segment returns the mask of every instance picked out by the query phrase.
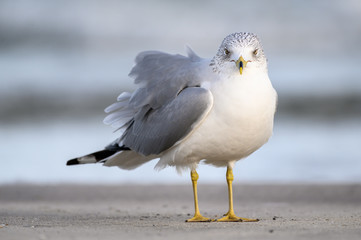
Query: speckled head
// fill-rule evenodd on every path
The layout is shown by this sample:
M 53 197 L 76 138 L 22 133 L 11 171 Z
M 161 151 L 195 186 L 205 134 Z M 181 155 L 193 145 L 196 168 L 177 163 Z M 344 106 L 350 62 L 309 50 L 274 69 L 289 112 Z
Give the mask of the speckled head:
M 246 32 L 241 32 L 239 33 L 234 33 L 229 35 L 224 39 L 212 61 L 211 65 L 215 71 L 218 71 L 220 66 L 225 66 L 223 65 L 227 63 L 232 62 L 236 63 L 240 70 L 241 75 L 244 67 L 250 62 L 258 63 L 259 66 L 266 66 L 267 61 L 261 44 L 258 38 L 255 34 Z

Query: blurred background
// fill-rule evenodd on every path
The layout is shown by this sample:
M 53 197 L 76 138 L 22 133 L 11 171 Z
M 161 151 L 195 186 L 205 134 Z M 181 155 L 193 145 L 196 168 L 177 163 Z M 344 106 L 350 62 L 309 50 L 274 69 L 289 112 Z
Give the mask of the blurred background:
M 0 184 L 21 182 L 42 183 L 190 183 L 188 173 L 179 176 L 174 169 L 169 168 L 159 172 L 153 170 L 155 160 L 132 171 L 104 167 L 100 165 L 64 166 L 67 160 L 102 148 L 118 136 L 110 127 L 103 124 L 102 119 L 106 116 L 103 109 L 112 103 L 122 91 L 135 89 L 132 80 L 127 75 L 132 66 L 135 55 L 144 50 L 159 50 L 172 53 L 185 53 L 184 46 L 189 44 L 201 57 L 212 58 L 225 36 L 233 32 L 247 31 L 256 33 L 260 37 L 269 61 L 269 76 L 279 94 L 279 105 L 275 121 L 274 135 L 266 145 L 248 158 L 237 163 L 235 170 L 235 181 L 241 183 L 297 183 L 301 182 L 322 183 L 361 183 L 361 2 L 357 0 L 333 1 L 266 1 L 243 1 L 239 0 L 221 1 L 167 1 L 163 0 L 147 1 L 85 0 L 0 0 Z M 225 179 L 225 169 L 200 165 L 199 170 L 201 183 L 223 183 Z

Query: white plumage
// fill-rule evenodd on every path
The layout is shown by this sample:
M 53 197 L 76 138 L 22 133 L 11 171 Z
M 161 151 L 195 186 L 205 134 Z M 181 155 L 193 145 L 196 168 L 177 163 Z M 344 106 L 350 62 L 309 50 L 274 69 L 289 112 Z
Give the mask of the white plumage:
M 160 158 L 155 168 L 161 169 L 167 166 L 175 166 L 179 170 L 186 168 L 195 169 L 200 161 L 217 166 L 227 166 L 249 155 L 263 145 L 272 134 L 273 122 L 277 96 L 268 77 L 267 64 L 261 45 L 255 35 L 243 33 L 230 35 L 223 42 L 217 55 L 212 59 L 202 59 L 196 56 L 193 51 L 189 50 L 188 67 L 188 72 L 179 73 L 179 69 L 174 69 L 173 74 L 184 75 L 185 80 L 181 81 L 180 85 L 194 85 L 198 82 L 200 87 L 210 91 L 210 107 L 197 122 L 189 127 L 193 130 L 177 142 L 170 148 L 165 150 L 159 154 L 151 154 L 147 156 L 139 154 L 133 154 L 134 164 L 129 163 L 129 152 L 124 152 L 110 157 L 104 161 L 104 166 L 118 166 L 125 169 L 131 169 L 152 159 Z M 118 128 L 122 126 L 131 119 L 136 111 L 128 101 L 136 94 L 122 93 L 118 99 L 118 102 L 108 107 L 105 112 L 115 111 L 105 119 L 106 123 Z M 240 56 L 249 62 L 241 75 L 235 63 Z M 164 67 L 177 65 L 172 60 L 173 56 L 169 56 Z M 224 58 L 224 48 L 233 53 L 228 60 Z M 170 74 L 166 80 L 170 81 L 178 77 Z M 166 90 L 170 88 L 169 84 L 157 86 Z M 254 60 L 253 54 L 256 49 L 259 60 Z M 154 55 L 152 62 L 158 53 L 150 52 Z M 198 103 L 190 103 L 185 100 L 184 105 Z M 149 78 L 155 78 L 158 76 L 150 75 Z M 177 109 L 181 115 L 183 109 Z M 118 139 L 118 144 L 122 145 L 122 141 Z M 143 101 L 147 97 L 149 102 L 149 96 L 144 96 Z M 194 63 L 189 59 L 195 59 Z M 144 56 L 147 52 L 140 54 Z M 155 88 L 155 92 L 160 90 Z M 127 126 L 122 129 L 124 131 Z

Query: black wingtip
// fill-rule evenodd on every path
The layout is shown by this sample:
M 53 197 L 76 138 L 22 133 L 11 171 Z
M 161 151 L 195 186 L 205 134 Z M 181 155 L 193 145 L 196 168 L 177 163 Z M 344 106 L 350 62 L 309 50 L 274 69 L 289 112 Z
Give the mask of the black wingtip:
M 68 161 L 67 161 L 66 165 L 68 166 L 71 165 L 75 165 L 79 164 L 79 161 L 77 159 L 76 157 L 76 159 L 72 159 Z
M 66 164 L 67 166 L 72 165 L 84 164 L 89 163 L 93 163 L 102 162 L 102 160 L 107 158 L 113 155 L 119 151 L 124 151 L 131 150 L 127 147 L 123 146 L 119 147 L 118 145 L 111 145 L 106 148 L 106 149 L 96 152 L 92 153 L 82 157 L 72 159 L 68 161 L 67 162 Z

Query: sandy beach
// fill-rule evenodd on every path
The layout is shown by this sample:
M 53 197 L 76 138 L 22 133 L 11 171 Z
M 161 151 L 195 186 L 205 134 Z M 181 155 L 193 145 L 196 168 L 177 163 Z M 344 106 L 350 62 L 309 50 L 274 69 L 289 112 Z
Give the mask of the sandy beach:
M 17 184 L 0 186 L 0 240 L 17 239 L 162 239 L 222 239 L 226 238 L 263 239 L 361 239 L 361 185 L 234 185 L 235 209 L 238 216 L 261 219 L 256 223 L 184 223 L 193 213 L 192 185 L 53 185 L 52 186 Z M 228 209 L 226 186 L 220 185 L 199 185 L 200 210 L 206 217 L 219 218 Z

